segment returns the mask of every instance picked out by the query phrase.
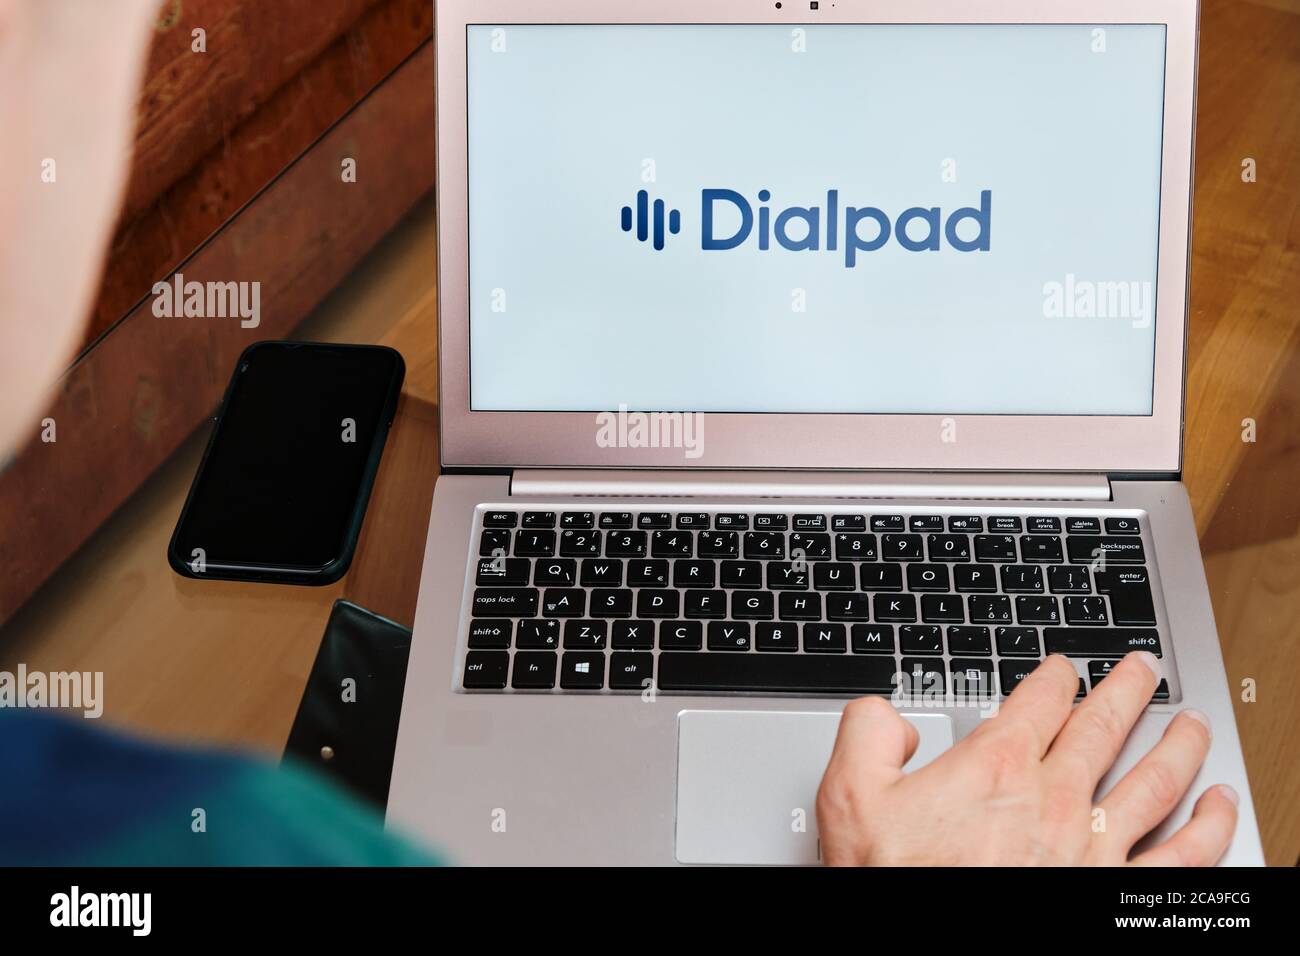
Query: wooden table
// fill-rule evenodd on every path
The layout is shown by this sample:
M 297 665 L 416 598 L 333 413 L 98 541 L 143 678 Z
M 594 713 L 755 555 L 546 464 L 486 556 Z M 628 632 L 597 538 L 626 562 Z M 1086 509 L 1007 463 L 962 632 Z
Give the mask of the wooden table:
M 1300 396 L 1300 4 L 1284 0 L 1206 0 L 1203 15 L 1185 474 L 1196 512 L 1231 683 L 1255 681 L 1256 702 L 1238 702 L 1237 713 L 1268 860 L 1292 866 L 1300 859 L 1300 701 L 1294 687 L 1300 663 L 1300 512 L 1294 499 L 1300 454 L 1296 425 Z M 438 468 L 434 210 L 427 200 L 356 271 L 299 331 L 301 339 L 384 343 L 400 349 L 407 361 L 407 379 L 353 568 L 341 582 L 322 590 L 183 580 L 169 570 L 164 551 L 207 435 L 196 435 L 0 633 L 0 668 L 103 671 L 107 722 L 163 738 L 250 747 L 276 757 L 284 744 L 332 602 L 341 595 L 408 625 L 413 619 L 428 512 Z M 1258 162 L 1258 182 L 1242 183 L 1240 164 L 1249 156 Z M 1258 441 L 1241 441 L 1243 418 L 1257 420 Z

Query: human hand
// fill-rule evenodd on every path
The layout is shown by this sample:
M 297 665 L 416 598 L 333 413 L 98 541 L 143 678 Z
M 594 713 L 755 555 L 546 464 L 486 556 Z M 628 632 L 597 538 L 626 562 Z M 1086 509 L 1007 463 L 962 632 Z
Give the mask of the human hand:
M 1210 788 L 1197 801 L 1190 821 L 1166 840 L 1129 860 L 1133 845 L 1167 817 L 1187 791 L 1208 752 L 1211 736 L 1207 718 L 1189 709 L 1174 716 L 1161 740 L 1095 805 L 1094 794 L 1157 687 L 1158 663 L 1147 651 L 1129 655 L 1074 709 L 1078 675 L 1066 657 L 1049 656 L 1006 698 L 998 713 L 937 759 L 912 774 L 900 770 L 918 746 L 918 731 L 884 698 L 861 698 L 846 706 L 834 748 L 816 800 L 824 862 L 830 865 L 1136 865 L 1208 866 L 1218 861 L 1235 831 L 1238 796 L 1226 784 Z

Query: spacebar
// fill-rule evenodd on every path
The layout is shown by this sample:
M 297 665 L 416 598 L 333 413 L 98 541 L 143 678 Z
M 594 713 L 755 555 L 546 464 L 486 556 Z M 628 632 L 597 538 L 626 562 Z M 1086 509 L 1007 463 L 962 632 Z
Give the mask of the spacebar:
M 739 653 L 666 653 L 659 654 L 658 689 L 673 691 L 745 691 L 811 693 L 890 693 L 894 690 L 895 663 L 892 656 L 859 657 L 810 655 L 767 655 L 755 652 Z

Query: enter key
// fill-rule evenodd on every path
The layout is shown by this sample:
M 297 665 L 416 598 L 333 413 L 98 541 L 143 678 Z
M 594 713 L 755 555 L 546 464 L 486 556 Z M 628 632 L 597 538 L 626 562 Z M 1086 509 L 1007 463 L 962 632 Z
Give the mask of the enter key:
M 1156 621 L 1148 571 L 1144 568 L 1125 568 L 1096 573 L 1094 577 L 1097 591 L 1107 596 L 1110 603 L 1113 623 L 1120 625 L 1154 625 Z

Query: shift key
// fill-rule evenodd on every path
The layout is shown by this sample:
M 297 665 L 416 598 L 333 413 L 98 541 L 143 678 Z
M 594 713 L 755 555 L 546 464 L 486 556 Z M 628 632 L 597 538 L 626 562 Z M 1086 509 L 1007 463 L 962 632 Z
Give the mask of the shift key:
M 496 588 L 482 587 L 475 590 L 473 600 L 472 613 L 476 616 L 517 617 L 531 617 L 536 615 L 538 603 L 538 590 L 534 588 Z
M 1074 627 L 1046 627 L 1044 631 L 1044 641 L 1047 654 L 1062 654 L 1073 657 L 1121 657 L 1132 651 L 1149 651 L 1158 657 L 1162 656 L 1158 631 L 1150 628 L 1096 628 Z

